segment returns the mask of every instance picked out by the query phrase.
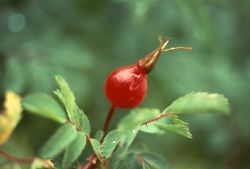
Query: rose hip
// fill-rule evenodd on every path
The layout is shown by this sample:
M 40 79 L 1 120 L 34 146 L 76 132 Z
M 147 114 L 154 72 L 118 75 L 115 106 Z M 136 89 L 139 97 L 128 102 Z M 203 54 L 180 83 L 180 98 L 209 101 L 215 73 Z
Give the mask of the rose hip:
M 160 46 L 156 49 L 141 59 L 135 64 L 133 65 L 120 67 L 111 72 L 106 80 L 105 85 L 105 94 L 114 107 L 127 108 L 133 108 L 139 105 L 144 99 L 146 95 L 147 89 L 147 75 L 154 67 L 158 59 L 163 51 L 170 51 L 178 49 L 187 50 L 191 50 L 192 48 L 183 47 L 169 48 L 165 49 L 165 48 L 169 41 L 169 39 L 164 39 L 160 38 Z

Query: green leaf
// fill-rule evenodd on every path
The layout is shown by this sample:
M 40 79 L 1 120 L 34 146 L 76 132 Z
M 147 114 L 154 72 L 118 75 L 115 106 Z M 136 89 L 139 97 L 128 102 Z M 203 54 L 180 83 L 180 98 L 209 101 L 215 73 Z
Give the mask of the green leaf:
M 150 152 L 137 152 L 135 153 L 129 153 L 120 163 L 118 167 L 110 168 L 113 169 L 136 169 L 168 169 L 170 168 L 169 165 L 165 159 L 158 155 Z
M 55 78 L 60 88 L 60 90 L 56 90 L 54 93 L 57 95 L 64 105 L 66 109 L 68 116 L 71 122 L 75 124 L 77 127 L 78 128 L 82 130 L 83 132 L 88 133 L 90 132 L 90 126 L 88 117 L 84 114 L 84 113 L 77 105 L 75 101 L 75 97 L 67 82 L 65 81 L 63 77 L 57 75 Z
M 52 135 L 42 148 L 39 153 L 39 157 L 43 159 L 51 159 L 58 155 L 61 152 L 76 138 L 77 134 L 76 128 L 73 125 L 69 124 L 64 124 Z
M 188 123 L 181 120 L 175 115 L 170 116 L 165 118 L 166 123 L 165 124 L 161 121 L 162 122 L 153 122 L 151 123 L 155 125 L 160 129 L 162 129 L 168 131 L 174 132 L 181 135 L 186 137 L 188 138 L 192 138 L 192 134 L 191 134 L 189 129 L 188 127 Z
M 90 139 L 90 142 L 93 149 L 95 153 L 99 160 L 102 160 L 102 157 L 101 144 L 98 140 L 94 139 Z
M 117 156 L 121 156 L 119 157 L 124 158 L 126 156 L 129 149 L 129 148 L 133 142 L 136 137 L 136 136 L 138 133 L 138 129 L 132 129 L 134 130 L 129 130 L 121 132 L 121 138 L 120 142 L 119 147 L 118 147 L 116 152 L 120 155 Z
M 63 103 L 64 104 L 68 114 L 69 118 L 72 122 L 78 122 L 77 114 L 75 113 L 77 105 L 76 105 L 75 101 L 75 97 L 68 84 L 63 78 L 64 77 L 59 76 L 55 76 L 55 78 L 61 90 L 56 90 L 55 93 Z
M 84 112 L 82 112 L 84 111 L 78 108 L 79 116 L 79 123 L 80 123 L 78 127 L 85 133 L 88 134 L 90 133 L 90 123 L 88 118 Z
M 104 134 L 103 130 L 98 130 L 95 134 L 95 139 L 99 140 L 100 142 L 104 136 Z
M 114 130 L 110 132 L 109 132 L 104 139 L 102 145 L 101 144 L 102 151 L 102 155 L 104 159 L 105 159 L 109 158 L 113 151 L 120 141 L 121 137 L 121 132 L 120 134 L 119 130 Z
M 142 124 L 146 121 L 149 120 L 159 114 L 160 114 L 160 111 L 158 109 L 154 109 L 142 108 L 140 109 L 135 109 L 133 110 L 126 116 L 121 120 L 118 126 L 118 129 L 121 131 L 125 131 L 132 130 L 136 128 Z
M 157 154 L 156 154 L 149 152 L 143 152 L 139 154 L 144 162 L 149 165 L 150 169 L 166 169 L 170 168 L 169 165 L 165 159 Z
M 78 132 L 77 135 L 76 139 L 68 146 L 66 150 L 64 155 L 62 164 L 63 168 L 69 168 L 69 167 L 81 154 L 81 153 L 85 147 L 86 143 L 86 137 L 84 133 L 80 132 Z
M 130 146 L 133 142 L 138 132 L 138 130 L 144 122 L 151 119 L 161 113 L 160 112 L 158 109 L 139 108 L 133 110 L 126 116 L 121 120 L 118 126 L 118 128 L 121 133 L 121 142 L 118 150 L 120 154 L 120 156 L 125 156 Z
M 137 159 L 135 154 L 134 153 L 132 154 L 128 154 L 118 165 L 118 166 L 111 167 L 111 169 L 143 169 L 141 165 Z
M 164 131 L 158 127 L 154 124 L 152 123 L 147 123 L 149 124 L 140 126 L 139 130 L 146 133 L 157 134 L 164 134 Z
M 187 113 L 200 113 L 205 112 L 203 113 L 212 112 L 217 112 L 227 114 L 229 114 L 229 110 L 230 110 L 228 101 L 223 95 L 217 94 L 211 94 L 202 92 L 198 92 L 196 93 L 191 93 L 184 96 L 180 98 L 173 102 L 170 106 L 166 108 L 163 112 L 172 112 L 176 114 Z
M 25 110 L 26 110 L 29 112 L 51 119 L 60 123 L 65 123 L 67 119 L 67 118 L 63 109 L 55 99 L 50 96 L 46 94 L 41 93 L 37 93 L 35 94 L 31 94 L 23 98 L 22 103 L 23 106 Z

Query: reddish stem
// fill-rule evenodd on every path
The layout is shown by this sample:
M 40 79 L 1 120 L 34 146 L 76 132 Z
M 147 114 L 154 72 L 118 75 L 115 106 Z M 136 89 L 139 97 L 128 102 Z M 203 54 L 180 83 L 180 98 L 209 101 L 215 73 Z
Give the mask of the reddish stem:
M 111 105 L 110 109 L 109 110 L 108 115 L 105 121 L 103 130 L 104 132 L 104 136 L 107 134 L 109 125 L 110 123 L 116 108 L 114 105 Z
M 171 116 L 173 114 L 170 112 L 166 113 L 164 113 L 160 114 L 153 118 L 149 120 L 144 122 L 143 125 L 147 125 L 147 124 L 158 120 L 162 118 L 167 116 Z
M 88 163 L 84 166 L 79 166 L 79 169 L 90 169 L 92 165 L 96 163 L 97 158 L 96 155 L 92 155 L 89 159 Z
M 108 169 L 108 163 L 107 159 L 104 163 L 104 168 L 107 169 Z
M 87 141 L 90 142 L 91 137 L 90 136 L 88 133 L 86 136 L 87 137 Z
M 6 158 L 7 159 L 8 159 L 17 163 L 32 163 L 35 158 L 33 157 L 19 158 L 13 156 L 5 152 L 0 150 L 0 155 Z

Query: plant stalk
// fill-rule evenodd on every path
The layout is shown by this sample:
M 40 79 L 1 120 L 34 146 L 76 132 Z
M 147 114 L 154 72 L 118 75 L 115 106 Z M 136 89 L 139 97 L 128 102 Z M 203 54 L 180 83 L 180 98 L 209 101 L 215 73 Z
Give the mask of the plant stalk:
M 34 157 L 30 157 L 22 158 L 15 157 L 5 152 L 0 150 L 0 156 L 6 157 L 5 158 L 20 164 L 25 163 L 32 163 L 33 162 L 35 158 Z
M 166 113 L 162 113 L 151 119 L 144 122 L 143 125 L 147 125 L 147 124 L 158 120 L 164 117 L 170 116 L 174 114 L 172 112 L 168 112 Z
M 80 166 L 79 169 L 90 169 L 93 164 L 96 163 L 97 158 L 96 155 L 92 155 L 89 159 L 88 163 L 84 166 Z
M 112 105 L 111 106 L 109 110 L 108 115 L 106 118 L 103 129 L 104 133 L 104 136 L 107 134 L 109 125 L 110 123 L 116 108 L 116 106 Z

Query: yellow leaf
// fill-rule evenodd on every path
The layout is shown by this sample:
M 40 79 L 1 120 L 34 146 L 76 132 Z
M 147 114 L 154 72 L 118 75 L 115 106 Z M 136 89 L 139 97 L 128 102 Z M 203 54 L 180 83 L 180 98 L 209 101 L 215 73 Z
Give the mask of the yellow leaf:
M 10 136 L 12 132 L 20 120 L 21 118 L 22 107 L 21 106 L 21 100 L 20 96 L 19 96 L 14 93 L 10 91 L 9 91 L 5 93 L 5 100 L 2 111 L 0 113 L 0 145 L 1 145 L 6 142 L 6 141 Z
M 52 161 L 48 160 L 42 160 L 42 166 L 45 168 L 54 168 L 54 163 L 53 165 Z
M 53 161 L 47 160 L 42 160 L 38 158 L 36 158 L 33 162 L 31 166 L 31 169 L 45 168 L 48 169 L 46 168 L 52 169 L 50 168 L 55 168 L 53 163 L 51 162 Z

